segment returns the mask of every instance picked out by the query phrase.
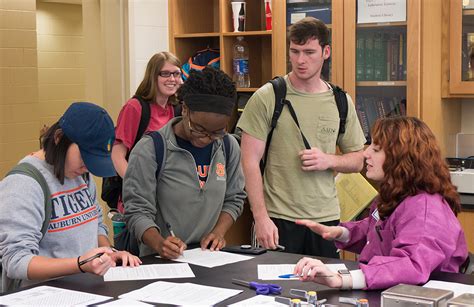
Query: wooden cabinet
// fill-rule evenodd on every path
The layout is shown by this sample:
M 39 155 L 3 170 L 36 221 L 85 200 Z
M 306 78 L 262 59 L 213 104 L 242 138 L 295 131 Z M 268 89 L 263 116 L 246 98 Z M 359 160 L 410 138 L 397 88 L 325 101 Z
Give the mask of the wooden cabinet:
M 474 95 L 474 60 L 470 61 L 471 55 L 474 57 L 474 5 L 473 1 L 451 0 L 449 2 L 449 59 L 448 92 L 446 96 L 468 96 Z
M 276 75 L 284 73 L 283 67 L 284 55 L 278 46 L 284 44 L 282 37 L 285 37 L 285 28 L 281 26 L 279 21 L 283 20 L 284 6 L 283 0 L 272 0 L 273 30 L 265 30 L 264 0 L 246 0 L 246 32 L 233 32 L 231 4 L 229 0 L 169 0 L 170 40 L 170 50 L 177 55 L 180 60 L 184 62 L 198 51 L 209 47 L 220 49 L 221 60 L 220 64 L 223 71 L 232 76 L 233 70 L 232 66 L 233 46 L 237 36 L 243 36 L 249 47 L 249 60 L 250 88 L 238 88 L 238 92 L 253 92 Z

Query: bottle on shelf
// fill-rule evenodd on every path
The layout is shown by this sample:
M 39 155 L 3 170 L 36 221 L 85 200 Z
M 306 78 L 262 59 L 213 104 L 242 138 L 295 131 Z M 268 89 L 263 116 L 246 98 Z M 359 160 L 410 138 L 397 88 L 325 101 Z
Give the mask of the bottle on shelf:
M 266 26 L 266 30 L 272 30 L 272 17 L 271 4 L 271 0 L 264 0 L 265 6 L 265 12 Z
M 246 88 L 250 87 L 250 81 L 248 61 L 249 57 L 249 48 L 247 42 L 245 42 L 243 36 L 238 36 L 236 41 L 233 47 L 233 80 L 236 84 L 236 88 Z
M 245 31 L 245 2 L 242 2 L 241 5 L 238 17 L 238 31 L 242 32 Z

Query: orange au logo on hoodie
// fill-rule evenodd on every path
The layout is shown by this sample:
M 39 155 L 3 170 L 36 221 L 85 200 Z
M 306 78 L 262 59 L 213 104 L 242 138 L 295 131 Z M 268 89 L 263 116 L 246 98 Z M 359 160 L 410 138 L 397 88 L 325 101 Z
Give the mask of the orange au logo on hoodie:
M 224 165 L 221 163 L 217 163 L 216 166 L 216 172 L 217 176 L 222 177 L 226 176 L 225 175 L 225 165 Z

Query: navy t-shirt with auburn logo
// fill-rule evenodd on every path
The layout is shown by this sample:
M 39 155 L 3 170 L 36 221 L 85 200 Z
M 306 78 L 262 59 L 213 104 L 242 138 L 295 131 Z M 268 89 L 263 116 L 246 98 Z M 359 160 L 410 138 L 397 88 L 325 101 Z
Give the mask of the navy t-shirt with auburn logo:
M 176 139 L 179 146 L 180 147 L 190 152 L 194 158 L 196 164 L 196 168 L 197 172 L 200 182 L 200 188 L 204 187 L 208 176 L 211 159 L 212 150 L 213 146 L 213 142 L 206 146 L 202 148 L 196 147 L 194 146 L 188 141 L 176 136 Z

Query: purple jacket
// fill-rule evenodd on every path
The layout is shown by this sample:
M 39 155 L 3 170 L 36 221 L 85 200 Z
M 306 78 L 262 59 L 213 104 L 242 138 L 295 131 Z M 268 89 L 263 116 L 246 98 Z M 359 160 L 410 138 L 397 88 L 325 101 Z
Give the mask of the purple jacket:
M 439 271 L 448 272 L 459 272 L 459 268 L 467 257 L 468 253 L 464 233 L 458 220 L 445 200 L 438 194 L 430 194 L 423 192 L 415 196 L 409 197 L 402 201 L 390 216 L 383 221 L 379 220 L 375 201 L 371 204 L 370 216 L 360 221 L 343 223 L 339 226 L 346 227 L 350 233 L 350 239 L 348 243 L 335 242 L 338 248 L 360 254 L 359 265 L 365 276 L 367 289 L 384 289 L 400 283 L 411 284 L 421 284 L 427 282 L 431 273 Z

